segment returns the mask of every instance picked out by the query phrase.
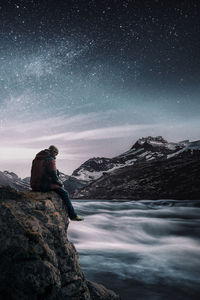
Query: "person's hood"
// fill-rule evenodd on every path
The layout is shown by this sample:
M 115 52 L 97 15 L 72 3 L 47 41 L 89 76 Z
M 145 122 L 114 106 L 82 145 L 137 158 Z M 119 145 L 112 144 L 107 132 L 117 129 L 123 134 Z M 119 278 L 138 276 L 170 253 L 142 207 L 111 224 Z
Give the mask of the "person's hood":
M 44 159 L 50 157 L 51 157 L 49 149 L 46 149 L 42 150 L 38 153 L 37 153 L 35 158 L 38 159 Z

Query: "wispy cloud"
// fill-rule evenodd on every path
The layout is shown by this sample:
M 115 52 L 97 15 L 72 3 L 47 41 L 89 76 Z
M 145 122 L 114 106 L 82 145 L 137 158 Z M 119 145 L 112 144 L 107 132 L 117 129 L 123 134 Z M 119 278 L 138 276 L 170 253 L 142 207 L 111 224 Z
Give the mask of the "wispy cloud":
M 57 141 L 61 139 L 65 141 L 83 140 L 87 141 L 88 140 L 97 140 L 104 139 L 102 140 L 118 138 L 127 136 L 131 136 L 131 134 L 135 131 L 147 129 L 152 127 L 152 125 L 148 125 L 146 124 L 144 125 L 124 125 L 118 126 L 104 127 L 95 129 L 80 131 L 82 130 L 78 131 L 65 132 L 57 134 L 51 135 L 51 134 L 34 139 L 34 141 Z
M 143 130 L 151 128 L 155 128 L 155 125 L 149 124 L 132 125 L 108 126 L 102 126 L 97 128 L 91 129 L 87 128 L 95 127 L 97 122 L 101 121 L 103 125 L 108 117 L 108 114 L 107 116 L 95 113 L 90 113 L 92 114 L 80 115 L 66 119 L 61 117 L 49 118 L 45 120 L 39 120 L 27 123 L 19 124 L 12 124 L 5 128 L 1 129 L 1 137 L 4 145 L 11 145 L 15 144 L 15 146 L 26 145 L 26 146 L 31 145 L 44 143 L 48 142 L 52 143 L 54 142 L 84 140 L 84 141 L 91 140 L 102 140 L 118 138 L 122 137 L 131 136 L 134 132 Z M 83 130 L 84 126 L 87 129 Z
M 28 174 L 30 168 L 30 164 L 36 153 L 42 149 L 47 148 L 51 144 L 57 145 L 61 150 L 59 155 L 58 164 L 63 172 L 68 174 L 86 160 L 94 156 L 99 156 L 112 157 L 128 149 L 139 137 L 150 135 L 162 135 L 166 138 L 177 140 L 188 138 L 192 138 L 187 123 L 171 124 L 123 124 L 121 125 L 109 124 L 109 116 L 115 112 L 108 112 L 104 114 L 98 113 L 81 114 L 67 118 L 63 116 L 48 118 L 44 120 L 36 120 L 32 122 L 22 123 L 17 123 L 11 120 L 8 126 L 0 129 L 1 144 L 0 151 L 0 160 L 1 168 L 8 169 L 24 176 Z M 198 129 L 194 133 L 194 139 L 198 139 Z M 195 124 L 192 125 L 195 129 Z

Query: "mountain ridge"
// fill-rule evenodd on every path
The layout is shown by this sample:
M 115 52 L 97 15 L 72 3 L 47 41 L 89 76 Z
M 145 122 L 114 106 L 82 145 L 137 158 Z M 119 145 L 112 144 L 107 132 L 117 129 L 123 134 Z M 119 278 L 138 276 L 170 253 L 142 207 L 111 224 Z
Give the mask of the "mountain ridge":
M 143 137 L 137 140 L 129 150 L 112 158 L 97 157 L 91 158 L 85 162 L 78 168 L 73 171 L 72 177 L 90 182 L 99 178 L 106 172 L 108 173 L 113 171 L 118 168 L 125 167 L 129 165 L 134 165 L 138 161 L 161 160 L 170 158 L 179 154 L 182 152 L 195 151 L 200 152 L 200 142 L 199 140 L 192 142 L 188 140 L 177 142 L 167 142 L 162 136 L 158 136 L 154 137 L 149 136 L 147 137 Z
M 200 180 L 199 176 L 200 170 L 200 154 L 183 153 L 180 154 L 169 159 L 145 161 L 138 161 L 133 165 L 123 167 L 115 170 L 109 173 L 104 173 L 104 175 L 99 178 L 80 190 L 76 191 L 73 197 L 80 199 L 105 199 L 109 200 L 113 199 L 142 200 L 175 199 L 186 200 L 193 199 L 200 200 Z
M 162 136 L 154 137 L 148 136 L 148 137 L 137 140 L 129 150 L 115 157 L 109 161 L 110 170 L 107 165 L 107 170 L 94 173 L 96 178 L 92 180 L 88 180 L 89 184 L 81 189 L 75 192 L 73 198 L 100 199 L 132 199 L 137 200 L 166 198 L 183 199 L 200 199 L 200 182 L 199 178 L 200 166 L 200 140 L 192 141 L 186 140 L 178 142 L 167 142 Z M 78 168 L 84 173 L 84 164 Z M 87 177 L 92 177 L 88 170 Z M 94 171 L 91 167 L 91 173 Z M 86 169 L 89 170 L 89 165 Z
M 196 157 L 200 157 L 200 140 L 190 142 L 189 140 L 184 140 L 177 142 L 169 142 L 161 136 L 148 136 L 138 139 L 130 148 L 130 149 L 112 158 L 100 157 L 96 157 L 90 158 L 73 171 L 72 175 L 67 175 L 61 172 L 59 177 L 63 184 L 65 189 L 69 191 L 71 197 L 82 198 L 84 193 L 84 189 L 87 190 L 86 197 L 89 197 L 88 188 L 92 186 L 95 186 L 100 178 L 105 179 L 105 176 L 109 177 L 115 174 L 116 170 L 129 169 L 130 166 L 133 173 L 141 166 L 141 167 L 145 164 L 153 169 L 156 162 L 160 162 L 163 167 L 171 164 L 171 168 L 174 168 L 172 161 L 173 158 L 178 161 L 182 160 L 182 165 L 187 159 L 191 163 Z M 8 185 L 18 190 L 25 190 L 30 189 L 30 176 L 23 179 L 19 178 L 14 172 L 5 171 L 0 173 L 0 184 Z M 106 195 L 112 198 L 109 194 L 104 191 L 105 195 L 101 195 L 104 197 Z M 125 191 L 122 197 L 127 194 L 127 197 L 131 197 Z M 178 164 L 173 171 L 177 170 L 179 173 Z M 154 196 L 149 191 L 149 198 Z M 153 181 L 154 175 L 150 174 Z M 133 194 L 132 197 L 136 197 L 138 196 Z M 122 188 L 126 189 L 125 184 Z M 148 162 L 153 162 L 152 164 L 148 164 Z M 115 184 L 113 181 L 114 186 L 113 189 L 115 189 Z M 91 196 L 95 197 L 93 192 Z M 152 186 L 156 183 L 152 182 Z M 124 172 L 120 171 L 121 175 Z M 127 189 L 130 187 L 127 184 Z M 183 171 L 187 173 L 187 170 Z M 144 178 L 145 174 L 143 174 Z

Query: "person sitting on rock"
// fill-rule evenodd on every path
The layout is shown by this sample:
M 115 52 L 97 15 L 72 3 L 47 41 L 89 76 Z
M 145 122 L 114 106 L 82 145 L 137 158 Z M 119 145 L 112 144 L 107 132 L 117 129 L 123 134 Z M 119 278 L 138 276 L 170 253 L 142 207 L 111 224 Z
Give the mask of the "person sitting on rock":
M 56 156 L 58 155 L 59 151 L 57 147 L 52 145 L 47 149 L 45 149 L 36 154 L 36 156 L 32 163 L 31 174 L 30 184 L 33 191 L 46 192 L 50 191 L 54 191 L 61 196 L 61 197 L 65 202 L 67 206 L 68 210 L 69 218 L 74 221 L 82 221 L 84 217 L 77 215 L 74 209 L 69 196 L 68 192 L 63 188 L 63 184 L 59 179 L 59 172 L 56 167 Z

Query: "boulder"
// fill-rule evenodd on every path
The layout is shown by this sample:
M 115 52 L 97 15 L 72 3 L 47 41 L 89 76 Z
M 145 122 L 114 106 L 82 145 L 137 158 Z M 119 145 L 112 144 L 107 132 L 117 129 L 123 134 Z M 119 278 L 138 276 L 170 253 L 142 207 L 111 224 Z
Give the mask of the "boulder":
M 67 231 L 69 222 L 67 209 L 61 198 L 54 192 L 43 193 L 27 191 L 25 192 L 20 192 L 8 187 L 0 187 L 0 299 L 20 300 L 25 299 L 29 300 L 52 299 L 94 300 L 99 299 L 111 300 L 120 298 L 113 292 L 108 290 L 102 286 L 91 282 L 86 279 L 80 267 L 77 252 L 74 246 L 67 238 Z

